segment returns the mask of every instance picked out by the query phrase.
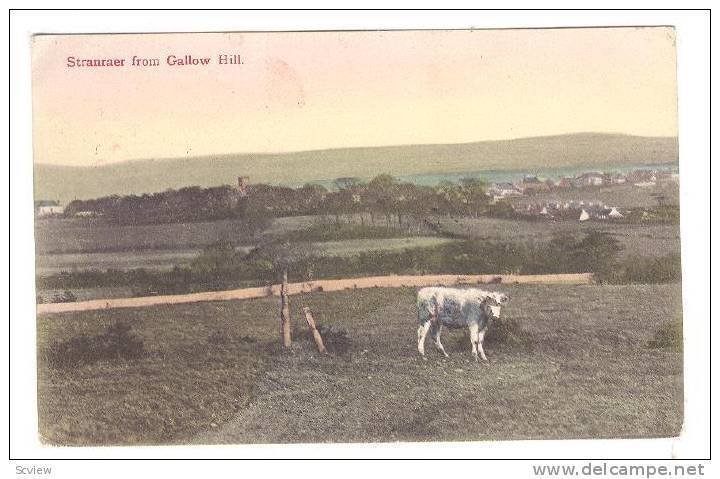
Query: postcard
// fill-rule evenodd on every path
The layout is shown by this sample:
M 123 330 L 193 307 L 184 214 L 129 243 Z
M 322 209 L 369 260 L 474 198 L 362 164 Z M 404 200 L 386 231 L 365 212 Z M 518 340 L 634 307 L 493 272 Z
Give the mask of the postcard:
M 684 413 L 676 49 L 674 27 L 583 28 L 34 35 L 32 42 L 32 78 L 36 271 L 38 436 L 48 446 L 430 442 L 675 437 L 682 432 Z

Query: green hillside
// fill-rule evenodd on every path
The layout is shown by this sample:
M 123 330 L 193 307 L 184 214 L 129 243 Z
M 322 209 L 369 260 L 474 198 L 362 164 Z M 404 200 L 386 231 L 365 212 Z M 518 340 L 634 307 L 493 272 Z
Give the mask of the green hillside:
M 678 161 L 677 139 L 673 137 L 642 137 L 625 135 L 584 133 L 576 134 L 457 144 L 413 145 L 333 149 L 274 154 L 230 154 L 195 157 L 139 160 L 94 167 L 55 166 L 44 164 L 35 165 L 35 198 L 40 199 L 57 199 L 64 204 L 73 199 L 85 199 L 114 194 L 138 194 L 194 185 L 207 186 L 234 184 L 237 176 L 249 176 L 252 182 L 283 183 L 294 184 L 314 180 L 326 180 L 346 176 L 371 177 L 380 173 L 399 175 L 426 173 L 446 173 L 483 170 L 512 170 L 536 167 L 556 167 L 580 165 L 597 166 L 612 164 L 665 163 Z

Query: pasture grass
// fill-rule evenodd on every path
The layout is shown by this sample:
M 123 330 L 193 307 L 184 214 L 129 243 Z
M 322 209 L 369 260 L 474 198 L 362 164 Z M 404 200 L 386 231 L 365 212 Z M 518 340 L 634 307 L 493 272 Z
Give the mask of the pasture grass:
M 487 287 L 510 293 L 512 300 L 503 310 L 503 321 L 532 343 L 530 348 L 507 341 L 493 343 L 490 332 L 486 347 L 489 363 L 472 362 L 469 339 L 463 331 L 444 331 L 442 340 L 451 358 L 444 360 L 428 340 L 424 362 L 416 351 L 415 290 L 410 288 L 351 290 L 334 293 L 314 293 L 290 297 L 294 343 L 289 351 L 278 348 L 278 298 L 43 315 L 38 318 L 38 399 L 41 436 L 49 443 L 66 445 L 129 444 L 426 441 L 575 438 L 663 437 L 678 435 L 683 422 L 682 355 L 678 350 L 648 347 L 656 330 L 670 318 L 679 317 L 681 305 L 679 284 L 662 285 L 495 285 Z M 101 361 L 71 369 L 57 370 L 42 361 L 42 354 L 53 342 L 85 334 L 100 334 L 119 319 L 128 324 L 145 346 L 146 356 L 133 360 Z M 320 356 L 309 338 L 300 307 L 309 305 L 318 324 L 344 335 L 347 346 L 340 355 Z
M 555 234 L 570 234 L 578 236 L 593 232 L 604 233 L 618 240 L 622 246 L 621 257 L 625 258 L 638 257 L 657 257 L 680 253 L 680 231 L 678 225 L 658 224 L 632 224 L 607 221 L 589 221 L 582 223 L 575 221 L 560 221 L 542 220 L 532 221 L 482 217 L 476 218 L 466 217 L 456 218 L 438 217 L 433 220 L 439 222 L 441 229 L 449 235 L 463 238 L 510 242 L 543 242 L 552 239 Z
M 101 253 L 44 254 L 37 254 L 36 259 L 36 275 L 45 276 L 78 270 L 94 269 L 103 271 L 108 270 L 120 270 L 143 269 L 153 271 L 171 270 L 175 267 L 186 266 L 203 251 L 198 249 L 174 249 L 168 250 L 129 251 Z
M 362 253 L 370 253 L 376 251 L 399 251 L 416 248 L 426 248 L 441 245 L 455 240 L 447 238 L 429 237 L 407 237 L 405 238 L 363 239 L 349 239 L 341 241 L 329 241 L 316 243 L 312 243 L 310 251 L 317 255 L 326 256 L 350 256 Z
M 198 222 L 149 225 L 120 225 L 110 224 L 100 219 L 43 219 L 35 222 L 35 234 L 36 254 L 127 253 L 131 258 L 134 253 L 142 251 L 171 250 L 185 251 L 192 249 L 199 249 L 224 239 L 239 245 L 247 244 L 253 241 L 254 235 L 265 226 L 263 221 L 252 222 L 233 219 Z
M 335 223 L 319 223 L 304 229 L 292 231 L 281 237 L 279 241 L 306 242 L 334 242 L 346 240 L 403 238 L 411 235 L 408 232 L 401 229 L 384 226 L 380 226 L 357 224 L 352 222 L 356 218 L 350 217 L 351 222 Z
M 48 443 L 65 445 L 114 444 L 143 444 L 174 443 L 228 420 L 250 400 L 258 378 L 267 369 L 270 358 L 278 348 L 262 324 L 253 328 L 253 317 L 262 314 L 258 303 L 248 302 L 238 309 L 232 303 L 213 303 L 195 304 L 187 308 L 166 306 L 143 309 L 98 311 L 85 314 L 48 316 L 38 321 L 38 378 L 40 435 Z M 134 334 L 143 342 L 145 351 L 141 358 L 132 360 L 118 359 L 98 361 L 69 368 L 54 368 L 47 358 L 55 343 L 83 335 L 99 335 L 118 320 L 130 325 Z

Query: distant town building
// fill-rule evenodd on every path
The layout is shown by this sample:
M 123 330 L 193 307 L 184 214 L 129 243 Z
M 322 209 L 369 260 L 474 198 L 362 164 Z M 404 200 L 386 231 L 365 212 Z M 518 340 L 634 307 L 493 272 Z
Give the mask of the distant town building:
M 610 212 L 608 213 L 608 217 L 611 218 L 623 218 L 623 216 L 618 210 L 616 207 L 612 207 Z
M 35 202 L 35 216 L 38 218 L 63 214 L 64 208 L 60 205 L 58 201 L 50 200 L 40 200 Z
M 571 177 L 562 177 L 564 178 L 560 178 L 555 184 L 555 188 L 570 188 L 573 186 L 573 182 Z
M 602 173 L 596 172 L 589 172 L 578 176 L 575 180 L 575 185 L 579 187 L 586 186 L 602 186 L 605 182 L 605 177 Z
M 619 173 L 615 173 L 610 176 L 610 183 L 616 185 L 618 185 L 625 184 L 627 180 L 625 176 L 623 174 Z
M 517 187 L 511 183 L 496 183 L 488 190 L 488 194 L 495 199 L 500 199 L 510 197 L 522 196 L 522 191 Z
M 672 171 L 657 171 L 656 174 L 656 181 L 665 183 L 670 182 L 677 182 L 679 179 L 679 175 L 671 172 Z
M 526 175 L 521 182 L 519 186 L 520 190 L 525 194 L 531 194 L 535 193 L 546 192 L 550 190 L 549 186 L 546 182 L 542 181 L 536 176 Z
M 649 186 L 654 185 L 657 180 L 657 175 L 655 171 L 649 170 L 635 170 L 627 175 L 627 182 L 634 184 L 637 186 Z

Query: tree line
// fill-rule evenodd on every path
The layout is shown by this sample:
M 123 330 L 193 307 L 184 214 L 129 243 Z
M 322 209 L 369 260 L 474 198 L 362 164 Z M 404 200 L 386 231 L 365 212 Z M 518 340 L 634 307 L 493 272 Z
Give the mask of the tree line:
M 63 212 L 67 216 L 100 216 L 108 222 L 123 224 L 149 224 L 199 221 L 242 217 L 244 213 L 244 204 L 237 190 L 229 186 L 211 187 L 212 188 L 190 187 L 150 194 L 121 196 L 114 195 L 88 200 L 75 200 L 69 203 Z
M 434 187 L 417 185 L 399 181 L 390 175 L 382 174 L 366 182 L 356 178 L 339 178 L 334 181 L 334 189 L 310 183 L 297 188 L 264 184 L 251 184 L 248 196 L 243 196 L 238 189 L 228 186 L 206 188 L 190 187 L 150 194 L 121 196 L 115 195 L 89 200 L 75 200 L 64 209 L 67 216 L 100 216 L 110 222 L 124 224 L 146 224 L 213 220 L 231 218 L 272 217 L 304 215 L 334 215 L 339 222 L 341 215 L 367 213 L 371 222 L 403 223 L 404 217 L 432 214 L 446 214 L 464 216 L 477 216 L 485 214 L 508 216 L 512 214 L 512 208 L 506 204 L 492 204 L 486 192 L 487 184 L 481 179 L 465 178 L 456 183 L 445 181 Z

